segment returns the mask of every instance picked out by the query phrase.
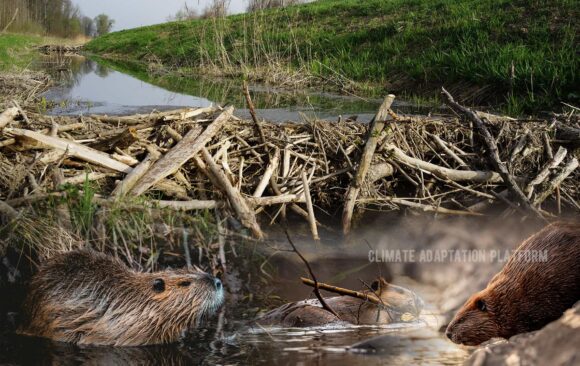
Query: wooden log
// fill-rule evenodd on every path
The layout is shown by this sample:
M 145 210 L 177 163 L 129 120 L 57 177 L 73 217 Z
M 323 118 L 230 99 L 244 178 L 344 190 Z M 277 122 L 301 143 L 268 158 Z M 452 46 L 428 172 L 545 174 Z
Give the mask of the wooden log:
M 314 210 L 311 198 L 309 186 L 309 182 L 305 170 L 302 173 L 302 181 L 306 203 L 308 215 L 308 220 L 311 232 L 314 240 L 320 240 L 318 232 Z
M 215 108 L 211 106 L 210 107 L 191 109 L 172 111 L 168 114 L 163 115 L 162 120 L 166 122 L 168 121 L 183 120 L 192 118 L 201 115 L 205 113 L 209 113 L 214 112 Z
M 112 158 L 107 154 L 88 147 L 62 138 L 47 136 L 37 132 L 28 130 L 12 128 L 7 128 L 3 132 L 16 137 L 23 137 L 31 139 L 50 147 L 67 152 L 67 155 L 71 156 L 120 172 L 129 173 L 132 169 L 130 166 Z
M 247 201 L 254 206 L 268 206 L 281 204 L 298 203 L 306 202 L 303 194 L 283 194 L 278 196 L 258 197 L 248 197 Z
M 265 189 L 268 185 L 271 177 L 274 172 L 278 167 L 280 158 L 280 150 L 277 148 L 275 148 L 274 156 L 270 160 L 268 165 L 260 181 L 253 194 L 253 197 L 261 197 Z
M 128 193 L 133 187 L 137 182 L 148 171 L 151 166 L 157 159 L 159 155 L 148 154 L 146 158 L 133 169 L 122 181 L 118 183 L 114 190 L 112 191 L 111 196 L 116 197 L 121 197 Z
M 460 210 L 448 209 L 443 207 L 423 204 L 404 199 L 399 198 L 395 197 L 381 197 L 377 198 L 360 199 L 360 201 L 372 204 L 373 203 L 380 203 L 381 201 L 390 202 L 401 205 L 413 208 L 420 210 L 424 212 L 432 212 L 442 214 L 456 215 L 467 216 L 482 216 L 482 214 L 477 212 L 465 211 Z
M 131 195 L 138 196 L 142 194 L 157 182 L 162 179 L 177 172 L 179 168 L 199 152 L 205 145 L 222 127 L 230 118 L 232 115 L 234 108 L 230 106 L 223 111 L 203 132 L 198 128 L 193 128 L 169 151 L 153 165 L 137 183 L 130 192 Z
M 87 126 L 83 123 L 75 123 L 66 125 L 59 126 L 58 132 L 66 132 L 74 130 L 79 129 L 85 128 Z M 0 141 L 0 148 L 3 147 L 12 145 L 16 143 L 16 139 L 12 138 Z M 50 134 L 52 128 L 50 129 L 44 129 L 40 131 L 41 133 L 46 134 Z
M 400 149 L 394 145 L 390 144 L 385 144 L 384 147 L 386 153 L 394 158 L 398 161 L 408 166 L 426 171 L 435 175 L 443 179 L 447 179 L 458 182 L 467 181 L 477 183 L 499 183 L 503 181 L 501 176 L 498 173 L 490 171 L 481 171 L 461 170 L 451 169 L 408 156 Z
M 550 170 L 555 168 L 563 161 L 567 154 L 567 149 L 560 146 L 558 150 L 554 156 L 548 161 L 537 175 L 533 180 L 529 182 L 524 191 L 530 199 L 533 192 L 534 187 L 543 183 L 548 177 L 550 173 Z
M 109 177 L 115 176 L 116 174 L 96 172 L 91 172 L 89 173 L 83 173 L 70 177 L 62 179 L 61 184 L 68 184 L 75 185 L 80 184 L 86 181 L 93 181 L 103 179 Z
M 396 96 L 389 94 L 384 100 L 377 114 L 373 120 L 369 128 L 366 144 L 358 166 L 357 172 L 351 183 L 346 195 L 342 219 L 343 232 L 346 236 L 350 232 L 352 223 L 352 216 L 358 195 L 369 168 L 380 136 L 384 128 L 386 118 L 389 110 Z
M 373 183 L 377 181 L 386 177 L 392 176 L 394 173 L 394 168 L 391 164 L 387 163 L 380 163 L 371 166 L 367 174 L 367 179 L 369 183 Z
M 225 193 L 240 222 L 247 228 L 251 230 L 252 234 L 258 239 L 262 239 L 264 236 L 257 221 L 254 211 L 251 209 L 246 201 L 242 196 L 240 192 L 235 189 L 225 174 L 221 170 L 205 147 L 201 147 L 202 156 L 207 166 L 207 172 L 214 178 L 211 180 L 218 184 L 217 188 Z
M 459 111 L 471 120 L 480 133 L 488 149 L 488 160 L 494 168 L 501 176 L 512 196 L 526 209 L 533 213 L 539 218 L 543 219 L 542 215 L 530 202 L 527 197 L 520 188 L 513 177 L 508 170 L 505 164 L 501 161 L 498 150 L 497 145 L 495 140 L 479 116 L 471 110 L 457 103 L 449 93 L 442 87 L 442 93 L 445 98 L 448 105 L 454 109 Z
M 448 155 L 459 164 L 460 167 L 467 168 L 468 166 L 463 160 L 448 147 L 446 142 L 445 142 L 438 136 L 434 134 L 430 134 L 430 135 L 434 140 L 439 147 Z
M 7 109 L 0 114 L 0 130 L 1 130 L 7 125 L 15 119 L 19 114 L 19 109 L 15 107 L 12 107 Z
M 546 188 L 541 192 L 537 196 L 533 202 L 534 206 L 538 206 L 557 189 L 564 180 L 578 167 L 579 163 L 576 158 L 572 158 L 564 167 L 560 173 L 556 176 L 550 180 Z

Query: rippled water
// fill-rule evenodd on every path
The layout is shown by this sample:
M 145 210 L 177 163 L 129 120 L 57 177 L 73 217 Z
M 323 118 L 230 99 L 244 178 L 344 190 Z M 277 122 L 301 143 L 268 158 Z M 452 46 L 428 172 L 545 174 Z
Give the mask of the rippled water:
M 419 284 L 404 276 L 393 281 L 417 292 L 425 301 L 425 308 L 418 320 L 412 322 L 377 326 L 334 326 L 310 328 L 287 328 L 259 326 L 252 322 L 240 320 L 240 308 L 227 307 L 210 323 L 186 336 L 181 344 L 166 346 L 114 348 L 110 347 L 81 347 L 15 335 L 11 333 L 0 335 L 0 364 L 38 365 L 59 364 L 154 365 L 226 364 L 285 365 L 358 365 L 362 366 L 379 365 L 407 365 L 411 364 L 432 365 L 450 365 L 461 364 L 469 356 L 469 351 L 450 342 L 438 330 L 442 325 L 437 306 L 439 292 L 432 287 Z M 273 292 L 283 297 L 302 296 L 287 286 L 280 286 Z

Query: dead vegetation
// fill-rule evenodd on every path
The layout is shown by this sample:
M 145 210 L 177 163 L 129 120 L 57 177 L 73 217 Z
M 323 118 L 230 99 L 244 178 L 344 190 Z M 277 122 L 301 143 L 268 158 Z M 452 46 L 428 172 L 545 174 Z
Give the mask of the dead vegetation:
M 312 121 L 276 124 L 235 118 L 233 107 L 193 108 L 128 116 L 51 117 L 23 111 L 16 106 L 5 110 L 0 117 L 0 199 L 9 213 L 25 212 L 27 207 L 56 199 L 71 199 L 86 206 L 100 208 L 189 211 L 214 209 L 245 227 L 256 238 L 263 238 L 262 226 L 267 221 L 274 223 L 291 211 L 307 220 L 316 239 L 322 213 L 332 216 L 342 213 L 344 232 L 348 233 L 355 208 L 422 211 L 443 215 L 483 215 L 492 207 L 502 207 L 506 216 L 518 211 L 523 215 L 535 214 L 549 219 L 565 211 L 579 212 L 578 118 L 575 114 L 555 115 L 549 120 L 519 120 L 453 107 L 461 115 L 413 116 L 398 115 L 389 108 L 394 96 L 389 96 L 371 125 L 352 122 Z M 22 218 L 5 214 L 17 222 Z M 477 119 L 483 125 L 471 126 Z M 86 196 L 89 186 L 93 194 Z
M 24 105 L 28 104 L 30 102 L 39 94 L 46 90 L 50 84 L 50 78 L 47 74 L 40 72 L 36 72 L 28 70 L 16 73 L 14 72 L 0 72 L 0 108 L 3 110 L 11 106 L 13 99 Z

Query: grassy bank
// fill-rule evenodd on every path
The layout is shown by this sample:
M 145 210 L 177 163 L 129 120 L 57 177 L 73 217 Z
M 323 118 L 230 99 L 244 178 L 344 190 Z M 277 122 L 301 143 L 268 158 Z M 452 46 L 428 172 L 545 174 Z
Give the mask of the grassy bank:
M 379 95 L 387 91 L 431 96 L 444 84 L 474 104 L 502 104 L 514 113 L 555 107 L 561 100 L 572 102 L 578 98 L 578 60 L 576 52 L 579 13 L 574 1 L 442 0 L 428 1 L 398 0 L 388 1 L 322 0 L 314 3 L 259 13 L 233 16 L 226 18 L 169 23 L 119 32 L 95 39 L 86 46 L 89 51 L 108 57 L 138 60 L 176 70 L 199 69 L 230 75 L 244 74 L 263 81 L 282 82 L 292 80 L 315 84 L 325 80 L 344 89 L 367 90 Z
M 27 67 L 34 59 L 37 54 L 33 48 L 44 43 L 45 38 L 40 36 L 19 34 L 0 34 L 0 71 L 5 71 L 15 69 L 22 69 Z

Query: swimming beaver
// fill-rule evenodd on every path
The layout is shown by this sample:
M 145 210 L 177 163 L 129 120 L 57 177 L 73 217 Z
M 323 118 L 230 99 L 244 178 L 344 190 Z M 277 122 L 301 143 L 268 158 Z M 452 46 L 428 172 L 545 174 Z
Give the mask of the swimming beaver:
M 17 332 L 21 334 L 49 338 L 53 340 L 88 345 L 138 346 L 176 342 L 185 330 L 196 325 L 204 318 L 213 314 L 223 303 L 223 289 L 220 280 L 206 273 L 195 270 L 171 270 L 154 273 L 143 273 L 132 271 L 119 261 L 104 254 L 88 250 L 78 250 L 58 255 L 46 262 L 32 279 L 29 292 L 24 307 L 24 322 Z
M 335 323 L 345 322 L 356 325 L 369 324 L 385 324 L 399 322 L 406 322 L 417 319 L 423 307 L 423 301 L 412 291 L 389 283 L 381 277 L 373 282 L 370 286 L 383 302 L 384 306 L 380 307 L 368 301 L 348 296 L 338 296 L 325 298 L 325 302 L 339 315 L 340 319 L 322 307 L 317 299 L 310 299 L 286 304 L 267 313 L 255 321 L 262 325 L 276 325 L 288 327 L 303 327 L 320 326 Z
M 447 328 L 445 335 L 454 342 L 469 345 L 477 345 L 494 337 L 508 338 L 516 334 L 536 330 L 559 317 L 580 299 L 580 223 L 564 223 L 560 222 L 549 225 L 523 242 L 500 272 L 495 275 L 484 290 L 474 295 L 463 305 Z M 529 261 L 523 254 L 534 254 L 530 251 L 547 252 L 546 260 Z

